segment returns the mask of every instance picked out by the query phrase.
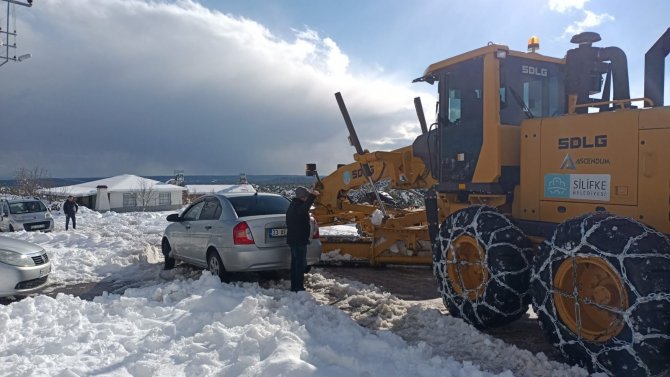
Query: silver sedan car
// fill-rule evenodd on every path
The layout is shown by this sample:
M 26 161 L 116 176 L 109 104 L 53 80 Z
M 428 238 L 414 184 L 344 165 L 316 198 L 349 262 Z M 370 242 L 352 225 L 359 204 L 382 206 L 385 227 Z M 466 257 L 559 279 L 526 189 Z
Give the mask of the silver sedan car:
M 286 242 L 286 224 L 285 213 L 291 201 L 279 195 L 264 193 L 227 193 L 201 196 L 180 214 L 171 214 L 166 219 L 172 223 L 166 228 L 162 241 L 162 251 L 165 257 L 167 269 L 172 268 L 177 260 L 208 269 L 223 280 L 227 279 L 226 272 L 275 270 L 290 269 L 291 252 Z M 312 235 L 307 250 L 307 268 L 321 260 L 321 244 L 318 238 L 318 224 L 312 219 Z
M 29 294 L 41 289 L 47 284 L 48 275 L 51 271 L 51 264 L 47 253 L 41 246 L 24 241 L 6 237 L 0 237 L 0 297 L 23 295 Z

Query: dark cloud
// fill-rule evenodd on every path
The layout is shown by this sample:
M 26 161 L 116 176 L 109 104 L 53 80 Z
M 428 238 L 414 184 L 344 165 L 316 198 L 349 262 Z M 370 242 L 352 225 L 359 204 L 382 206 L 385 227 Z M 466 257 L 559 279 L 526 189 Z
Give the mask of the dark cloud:
M 381 149 L 391 149 L 407 145 L 419 130 L 411 100 L 418 94 L 407 79 L 348 74 L 348 58 L 333 41 L 308 30 L 297 32 L 294 40 L 281 40 L 255 21 L 211 11 L 189 0 L 172 4 L 134 0 L 53 0 L 17 12 L 20 50 L 33 53 L 33 59 L 20 64 L 7 64 L 0 69 L 3 86 L 0 95 L 3 148 L 0 164 L 0 177 L 11 177 L 17 167 L 43 167 L 54 177 L 103 176 L 124 173 L 147 174 L 169 174 L 175 169 L 183 169 L 189 174 L 234 174 L 244 171 L 254 174 L 301 174 L 305 162 L 317 162 L 325 173 L 335 168 L 335 163 L 352 161 L 353 149 L 346 143 L 346 130 L 332 93 L 342 90 L 363 142 L 382 142 Z M 424 93 L 424 100 L 434 100 Z

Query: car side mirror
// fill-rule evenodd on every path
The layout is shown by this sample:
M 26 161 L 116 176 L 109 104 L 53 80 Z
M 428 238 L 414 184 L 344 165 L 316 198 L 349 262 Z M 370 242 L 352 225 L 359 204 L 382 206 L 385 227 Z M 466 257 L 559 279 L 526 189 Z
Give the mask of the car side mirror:
M 168 222 L 178 222 L 182 221 L 182 218 L 179 217 L 179 214 L 174 213 L 167 216 L 167 218 L 166 218 Z

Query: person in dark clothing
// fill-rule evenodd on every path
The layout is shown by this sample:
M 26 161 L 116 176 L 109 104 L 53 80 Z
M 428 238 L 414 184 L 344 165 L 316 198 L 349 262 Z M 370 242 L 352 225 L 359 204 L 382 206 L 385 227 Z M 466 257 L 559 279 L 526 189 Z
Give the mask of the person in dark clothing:
M 306 267 L 306 258 L 307 246 L 310 242 L 310 237 L 311 227 L 309 211 L 316 197 L 319 193 L 315 190 L 311 192 L 304 187 L 298 187 L 295 192 L 295 197 L 291 202 L 286 212 L 287 232 L 287 243 L 290 247 L 291 253 L 291 291 L 296 292 L 305 290 L 304 285 L 304 275 Z
M 76 212 L 78 212 L 78 206 L 73 196 L 69 196 L 63 206 L 63 210 L 66 216 L 66 220 L 65 229 L 68 230 L 69 224 L 70 219 L 72 219 L 72 228 L 76 230 Z

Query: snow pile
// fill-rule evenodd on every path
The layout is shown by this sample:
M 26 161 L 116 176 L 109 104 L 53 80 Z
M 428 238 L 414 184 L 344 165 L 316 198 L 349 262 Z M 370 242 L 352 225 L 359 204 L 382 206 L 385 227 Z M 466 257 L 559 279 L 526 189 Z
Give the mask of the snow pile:
M 127 289 L 123 295 L 106 294 L 89 301 L 59 293 L 55 298 L 39 295 L 0 307 L 0 375 L 57 376 L 103 375 L 120 376 L 256 376 L 402 376 L 587 376 L 584 370 L 549 361 L 541 354 L 534 355 L 486 335 L 460 321 L 418 303 L 404 301 L 374 286 L 330 277 L 326 271 L 319 269 L 307 276 L 307 293 L 290 293 L 285 279 L 266 289 L 251 283 L 222 284 L 209 274 L 183 268 L 161 273 L 160 235 L 167 225 L 166 213 L 97 213 L 81 207 L 76 231 L 64 231 L 64 218 L 56 212 L 56 230 L 51 233 L 12 233 L 7 235 L 41 244 L 50 254 L 54 268 L 49 280 L 59 284 L 127 280 L 137 288 Z M 344 226 L 321 233 L 355 233 L 355 227 Z
M 332 237 L 342 237 L 354 239 L 359 236 L 358 235 L 356 224 L 348 224 L 344 225 L 337 225 L 320 227 L 319 231 L 320 235 L 325 238 Z M 345 262 L 359 260 L 348 254 L 342 254 L 340 249 L 335 249 L 322 254 L 321 259 L 322 262 L 330 263 Z
M 357 230 L 356 228 L 356 224 L 349 224 L 345 225 L 336 225 L 330 226 L 320 227 L 319 232 L 321 236 L 349 236 L 354 237 L 358 236 Z
M 375 209 L 372 213 L 371 217 L 371 221 L 373 225 L 377 225 L 377 226 L 381 225 L 384 219 L 384 216 L 382 211 L 378 209 Z
M 446 315 L 434 308 L 427 308 L 420 304 L 404 301 L 387 292 L 380 291 L 377 287 L 343 279 L 335 280 L 325 271 L 317 270 L 318 274 L 309 274 L 307 285 L 316 299 L 346 312 L 360 325 L 375 330 L 391 330 L 411 344 L 430 345 L 433 355 L 461 360 L 467 360 L 490 372 L 501 373 L 508 370 L 513 372 L 515 376 L 540 377 L 550 377 L 589 376 L 588 372 L 580 367 L 567 365 L 550 360 L 542 353 L 534 354 L 529 351 L 520 349 L 481 332 L 459 319 Z
M 341 254 L 341 249 L 335 249 L 330 251 L 326 252 L 321 255 L 321 261 L 326 263 L 337 262 L 347 262 L 352 261 L 357 259 L 353 258 L 350 254 Z
M 59 285 L 98 281 L 108 278 L 119 280 L 137 280 L 156 276 L 163 258 L 160 248 L 162 233 L 167 226 L 166 216 L 173 212 L 98 213 L 80 205 L 77 217 L 77 230 L 64 231 L 65 217 L 59 212 L 53 212 L 55 227 L 52 233 L 30 232 L 23 231 L 10 234 L 11 236 L 41 245 L 49 254 L 52 264 L 52 272 L 49 278 L 50 283 Z
M 4 370 L 16 375 L 49 375 L 72 376 L 84 375 L 145 376 L 165 375 L 178 376 L 281 376 L 397 376 L 402 375 L 425 376 L 494 376 L 469 362 L 461 363 L 450 358 L 434 357 L 430 348 L 421 343 L 411 346 L 391 332 L 375 333 L 357 325 L 341 311 L 332 307 L 319 305 L 309 294 L 295 294 L 279 290 L 264 290 L 255 285 L 223 285 L 213 276 L 204 273 L 199 280 L 179 281 L 137 289 L 130 289 L 122 296 L 105 294 L 91 302 L 61 294 L 54 298 L 39 296 L 22 300 L 0 309 L 0 362 Z M 513 376 L 509 371 L 498 376 Z

